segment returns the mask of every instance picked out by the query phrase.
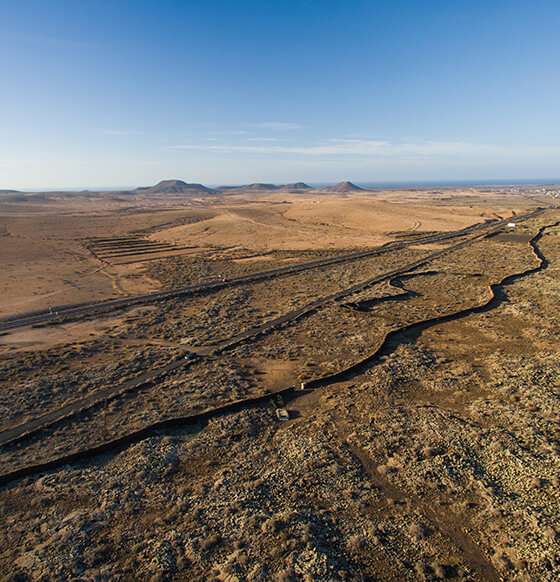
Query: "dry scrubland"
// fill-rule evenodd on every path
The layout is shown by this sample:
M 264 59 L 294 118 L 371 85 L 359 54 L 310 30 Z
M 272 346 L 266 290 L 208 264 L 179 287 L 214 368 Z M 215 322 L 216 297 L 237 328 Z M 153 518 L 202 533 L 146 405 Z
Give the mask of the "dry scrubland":
M 466 239 L 410 246 L 376 256 L 190 297 L 181 297 L 75 321 L 10 332 L 0 336 L 0 415 L 2 430 L 108 389 L 179 359 L 187 349 L 208 353 L 144 385 L 108 399 L 0 449 L 2 474 L 81 451 L 160 421 L 220 407 L 231 402 L 271 393 L 270 399 L 180 427 L 160 430 L 113 451 L 8 483 L 0 488 L 0 570 L 7 580 L 438 580 L 557 580 L 560 576 L 560 353 L 558 347 L 560 272 L 560 212 L 550 209 L 518 225 L 515 236 L 497 235 L 447 253 L 410 271 L 318 307 L 299 318 L 223 349 L 215 346 L 264 322 Z M 11 314 L 46 306 L 51 292 L 68 302 L 184 285 L 323 258 L 396 240 L 412 240 L 420 233 L 446 231 L 537 206 L 522 196 L 469 190 L 453 192 L 408 191 L 345 195 L 258 193 L 187 202 L 177 209 L 153 202 L 134 209 L 130 202 L 81 200 L 62 217 L 55 204 L 4 204 L 2 244 L 8 239 L 2 313 Z M 99 259 L 87 246 L 90 239 L 133 236 L 189 247 L 179 253 Z M 353 372 L 313 389 L 282 397 L 273 394 L 295 384 L 346 368 L 363 360 Z M 279 423 L 274 408 L 286 405 L 292 420 Z M 51 247 L 67 258 L 63 264 L 48 254 Z M 528 241 L 535 236 L 536 255 Z
M 183 249 L 180 256 L 207 260 L 257 256 L 270 251 L 335 251 L 339 249 L 372 247 L 392 240 L 394 231 L 418 231 L 451 230 L 527 206 L 527 199 L 519 195 L 493 196 L 489 207 L 485 192 L 462 192 L 457 204 L 450 208 L 445 200 L 450 193 L 387 192 L 328 195 L 310 192 L 297 194 L 275 191 L 220 197 L 198 198 L 162 196 L 145 199 L 123 196 L 110 198 L 52 195 L 28 196 L 23 200 L 0 199 L 0 245 L 3 276 L 0 282 L 0 317 L 69 303 L 98 300 L 123 294 L 148 292 L 160 286 L 146 272 L 144 260 L 152 261 L 163 254 L 115 256 L 111 258 L 98 258 L 88 250 L 92 239 L 137 237 L 158 243 L 171 243 Z M 440 202 L 434 211 L 431 205 Z M 261 259 L 268 263 L 270 256 Z

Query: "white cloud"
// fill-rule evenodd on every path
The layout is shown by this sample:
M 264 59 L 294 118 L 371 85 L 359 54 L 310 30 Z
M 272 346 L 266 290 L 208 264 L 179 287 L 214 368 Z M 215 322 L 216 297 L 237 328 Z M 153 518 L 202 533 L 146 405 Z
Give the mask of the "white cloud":
M 107 135 L 122 136 L 139 136 L 144 135 L 144 131 L 132 130 L 109 129 L 105 129 L 100 132 Z
M 249 132 L 245 130 L 222 130 L 218 131 L 210 131 L 209 134 L 215 136 L 238 136 L 247 135 Z
M 283 122 L 263 122 L 261 123 L 256 123 L 250 124 L 253 128 L 265 129 L 275 131 L 289 131 L 301 129 L 305 126 L 295 123 Z
M 174 149 L 209 151 L 219 153 L 290 154 L 319 157 L 324 156 L 358 156 L 372 158 L 405 160 L 439 158 L 464 159 L 491 159 L 508 160 L 560 156 L 560 146 L 529 146 L 482 144 L 460 141 L 420 141 L 394 142 L 383 140 L 339 139 L 308 146 L 254 145 L 221 144 L 217 145 L 201 144 L 191 144 L 170 146 Z
M 277 138 L 269 137 L 255 137 L 251 138 L 247 138 L 248 141 L 257 142 L 277 142 L 278 140 Z

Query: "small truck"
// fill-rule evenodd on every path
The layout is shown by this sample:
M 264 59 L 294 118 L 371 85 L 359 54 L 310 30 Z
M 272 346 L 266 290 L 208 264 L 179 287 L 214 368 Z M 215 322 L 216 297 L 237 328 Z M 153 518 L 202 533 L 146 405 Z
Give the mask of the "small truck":
M 277 409 L 276 410 L 276 415 L 278 419 L 278 420 L 283 421 L 289 420 L 290 416 L 289 417 L 289 412 L 284 408 L 279 408 Z

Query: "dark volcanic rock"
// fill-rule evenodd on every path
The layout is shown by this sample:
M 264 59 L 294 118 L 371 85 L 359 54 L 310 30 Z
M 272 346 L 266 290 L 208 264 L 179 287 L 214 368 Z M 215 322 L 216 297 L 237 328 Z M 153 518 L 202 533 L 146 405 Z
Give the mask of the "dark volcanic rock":
M 349 181 L 344 181 L 332 186 L 330 186 L 323 189 L 324 191 L 335 192 L 346 192 L 363 191 L 363 189 L 357 186 Z
M 297 182 L 295 183 L 291 183 L 286 185 L 285 188 L 289 190 L 308 190 L 312 188 L 308 185 L 302 182 Z
M 279 188 L 278 186 L 273 184 L 258 183 L 255 183 L 240 187 L 245 190 L 276 190 Z
M 176 194 L 197 192 L 203 194 L 213 194 L 215 191 L 203 185 L 196 183 L 187 183 L 181 180 L 164 180 L 151 187 L 141 187 L 134 190 L 133 193 L 150 194 Z
M 251 184 L 236 186 L 222 186 L 217 189 L 226 194 L 236 194 L 248 192 L 275 191 L 283 188 L 282 186 L 278 186 L 273 184 L 263 183 L 251 183 Z

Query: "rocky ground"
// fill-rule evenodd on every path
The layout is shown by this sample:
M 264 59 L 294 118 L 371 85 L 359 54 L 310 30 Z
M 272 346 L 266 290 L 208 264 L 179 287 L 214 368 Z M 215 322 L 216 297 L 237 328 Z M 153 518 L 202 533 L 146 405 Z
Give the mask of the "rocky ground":
M 16 481 L 0 489 L 0 569 L 8 580 L 395 580 L 557 580 L 560 575 L 560 354 L 557 344 L 558 315 L 557 300 L 560 289 L 560 228 L 548 228 L 538 244 L 547 261 L 545 269 L 505 285 L 502 301 L 492 309 L 394 335 L 384 351 L 351 377 L 304 393 L 285 403 L 276 399 L 184 429 L 167 430 L 114 453 Z M 386 283 L 348 298 L 353 307 L 336 304 L 230 351 L 223 363 L 202 362 L 170 375 L 161 386 L 115 401 L 105 418 L 115 430 L 256 392 L 263 387 L 263 361 L 290 363 L 290 374 L 311 377 L 339 369 L 375 351 L 388 331 L 439 315 L 448 315 L 486 302 L 489 284 L 540 264 L 526 242 L 489 239 L 436 261 L 390 286 Z M 99 438 L 102 416 L 93 413 L 80 421 L 58 427 L 47 436 L 52 448 L 47 451 L 39 439 L 2 456 L 6 466 L 64 452 L 83 429 L 86 442 Z M 530 222 L 530 233 L 559 219 L 551 212 Z M 293 419 L 281 424 L 275 417 L 275 408 L 285 404 Z M 371 305 L 372 300 L 403 292 L 403 288 L 412 295 Z M 210 311 L 227 322 L 232 312 L 218 304 Z M 122 340 L 144 324 L 137 319 L 117 339 Z M 18 371 L 32 383 L 38 381 L 18 359 Z M 102 374 L 86 359 L 80 373 Z M 163 346 L 146 352 L 162 358 Z
M 261 253 L 241 248 L 235 248 L 227 250 L 213 249 L 208 251 L 207 256 L 188 257 L 175 257 L 159 261 L 146 267 L 145 271 L 148 276 L 159 281 L 163 288 L 174 288 L 198 283 L 204 280 L 238 277 L 262 271 L 313 261 L 334 258 L 340 255 L 349 254 L 363 249 L 346 249 L 295 251 L 287 251 L 273 250 L 265 253 Z
M 162 303 L 158 310 L 137 318 L 123 331 L 121 337 L 157 337 L 173 341 L 183 341 L 196 345 L 205 345 L 217 343 L 259 323 L 301 307 L 317 299 L 344 289 L 358 282 L 377 275 L 430 254 L 425 248 L 407 249 L 337 265 L 328 266 L 270 280 L 263 281 L 240 287 L 227 288 L 206 296 L 179 298 Z
M 164 348 L 155 346 L 124 346 L 108 339 L 102 341 L 88 342 L 75 346 L 58 346 L 39 352 L 22 352 L 5 355 L 0 361 L 0 413 L 3 427 L 17 424 L 38 413 L 43 414 L 83 396 L 92 394 L 101 389 L 135 376 L 147 367 L 162 366 L 177 355 Z

